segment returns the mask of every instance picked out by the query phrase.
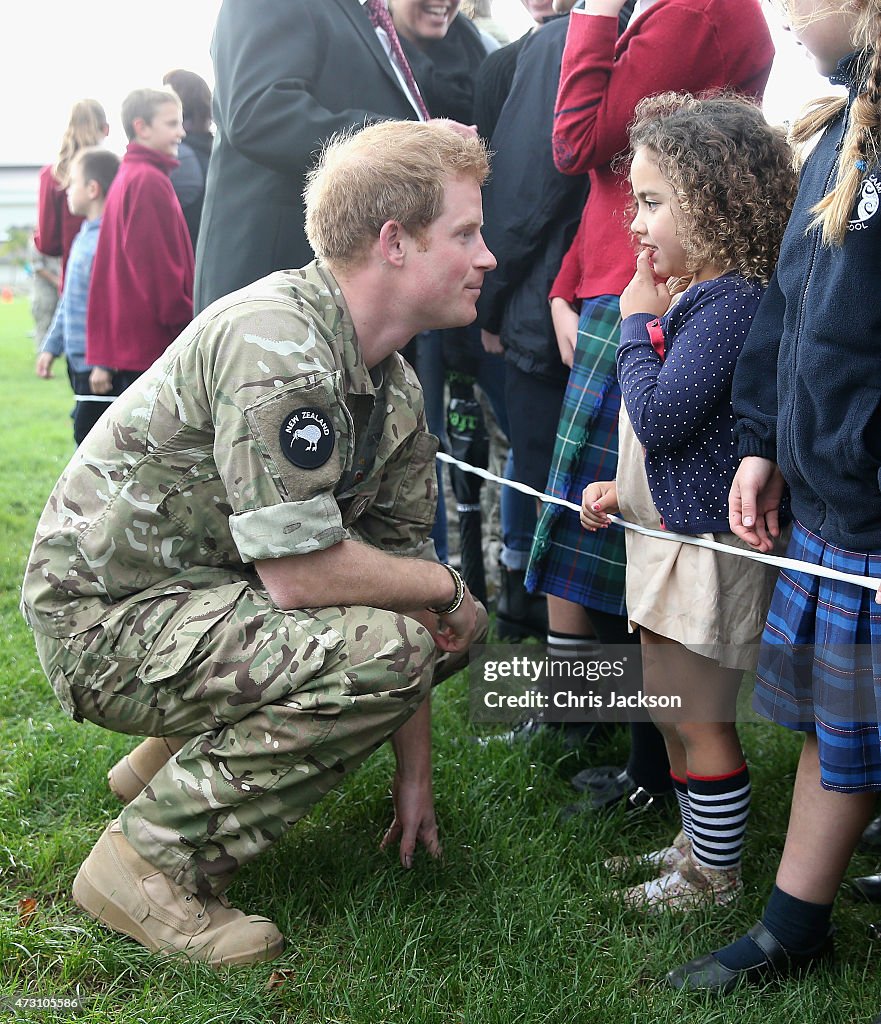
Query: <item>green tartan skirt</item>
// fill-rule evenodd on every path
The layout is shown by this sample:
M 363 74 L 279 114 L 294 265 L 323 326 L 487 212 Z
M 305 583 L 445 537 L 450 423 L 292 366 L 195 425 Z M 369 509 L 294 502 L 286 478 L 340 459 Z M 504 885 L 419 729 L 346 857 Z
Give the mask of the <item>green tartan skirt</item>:
M 618 297 L 607 295 L 583 301 L 579 321 L 577 346 L 557 430 L 552 466 L 546 488 L 548 494 L 580 505 L 583 487 L 596 480 L 615 479 L 618 450 L 618 417 L 621 395 L 616 373 L 616 358 L 621 322 Z M 553 504 L 545 504 L 537 524 L 525 584 L 530 591 L 545 593 L 610 614 L 625 615 L 625 555 L 624 530 L 616 525 L 591 533 L 581 527 L 577 513 Z

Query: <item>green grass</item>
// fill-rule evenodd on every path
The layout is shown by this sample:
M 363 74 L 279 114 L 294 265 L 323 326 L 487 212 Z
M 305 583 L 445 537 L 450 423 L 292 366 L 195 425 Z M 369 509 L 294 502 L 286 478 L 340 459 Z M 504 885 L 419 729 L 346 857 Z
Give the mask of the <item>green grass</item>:
M 105 786 L 105 771 L 132 741 L 65 718 L 40 670 L 28 631 L 18 613 L 18 588 L 36 520 L 72 449 L 69 388 L 63 375 L 49 383 L 35 378 L 27 306 L 21 299 L 0 309 L 0 567 L 0 995 L 61 996 L 80 991 L 89 1006 L 79 1019 L 91 1022 L 245 1022 L 488 1024 L 654 1024 L 660 1022 L 775 1024 L 867 1022 L 881 1008 L 875 951 L 864 934 L 877 912 L 842 896 L 837 909 L 838 964 L 799 982 L 739 993 L 723 1001 L 673 993 L 658 982 L 668 968 L 741 934 L 760 912 L 782 848 L 798 738 L 767 724 L 744 726 L 743 737 L 753 771 L 754 804 L 745 863 L 746 896 L 736 907 L 696 913 L 690 917 L 648 920 L 619 911 L 600 863 L 610 854 L 648 849 L 668 840 L 677 827 L 670 817 L 599 817 L 592 826 L 558 822 L 553 812 L 573 798 L 566 779 L 583 764 L 550 741 L 524 749 L 473 744 L 464 677 L 443 686 L 435 700 L 436 796 L 446 855 L 440 864 L 421 859 L 409 874 L 377 846 L 390 814 L 390 755 L 383 750 L 262 859 L 242 872 L 230 894 L 237 905 L 270 915 L 288 937 L 287 951 L 276 965 L 221 971 L 159 958 L 86 920 L 68 897 L 74 873 L 102 827 L 117 809 Z M 620 734 L 595 753 L 594 763 L 621 761 L 627 749 Z M 17 901 L 36 899 L 36 915 L 22 924 Z M 862 856 L 852 866 L 857 873 L 875 869 L 874 861 Z M 285 971 L 281 987 L 266 988 L 273 970 Z

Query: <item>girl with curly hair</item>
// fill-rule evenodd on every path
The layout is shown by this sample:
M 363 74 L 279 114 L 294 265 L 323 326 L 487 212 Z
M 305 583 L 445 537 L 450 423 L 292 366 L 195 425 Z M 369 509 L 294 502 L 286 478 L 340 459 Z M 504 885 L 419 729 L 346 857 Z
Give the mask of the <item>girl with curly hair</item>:
M 779 264 L 756 317 L 735 376 L 733 397 L 740 462 L 730 493 L 731 530 L 756 550 L 769 551 L 780 534 L 780 503 L 787 486 L 794 522 L 787 555 L 806 563 L 877 580 L 881 575 L 881 327 L 877 287 L 881 268 L 881 0 L 787 0 L 785 7 L 796 35 L 811 53 L 821 73 L 848 89 L 848 96 L 820 101 L 793 128 L 794 142 L 812 146 L 802 168 L 798 196 L 782 243 Z M 881 696 L 878 651 L 881 646 L 881 595 L 854 583 L 787 569 L 781 572 L 770 606 L 756 674 L 755 708 L 767 718 L 804 733 L 782 859 L 762 919 L 736 942 L 679 966 L 667 976 L 673 987 L 717 991 L 815 967 L 832 953 L 831 913 L 844 873 L 881 790 Z
M 738 463 L 730 392 L 737 360 L 773 268 L 797 187 L 790 151 L 782 133 L 769 126 L 755 104 L 730 94 L 698 98 L 686 93 L 667 93 L 641 101 L 630 129 L 630 177 L 636 210 L 630 228 L 640 248 L 634 277 L 621 295 L 622 328 L 616 363 L 622 396 L 617 479 L 589 484 L 583 492 L 581 522 L 590 531 L 609 526 L 608 512 L 620 510 L 625 519 L 649 528 L 701 536 L 735 547 L 747 546 L 728 531 L 728 492 Z M 743 672 L 755 668 L 755 656 L 775 578 L 767 566 L 714 551 L 627 531 L 626 603 L 631 628 L 640 628 L 644 693 L 665 708 L 679 704 L 681 712 L 660 711 L 654 720 L 665 740 L 683 825 L 671 846 L 637 859 L 655 873 L 651 880 L 622 892 L 626 905 L 651 911 L 730 903 L 741 891 L 741 856 L 750 800 L 749 775 L 735 725 L 736 698 Z M 613 863 L 613 867 L 634 866 L 632 857 Z

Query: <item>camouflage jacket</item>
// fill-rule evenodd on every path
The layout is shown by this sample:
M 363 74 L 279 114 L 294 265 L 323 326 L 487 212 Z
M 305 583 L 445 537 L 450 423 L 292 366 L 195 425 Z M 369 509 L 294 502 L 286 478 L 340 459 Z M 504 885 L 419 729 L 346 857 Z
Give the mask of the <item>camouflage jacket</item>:
M 369 373 L 364 364 L 344 298 L 326 266 L 317 261 L 299 271 L 280 271 L 216 302 L 200 314 L 159 359 L 104 415 L 60 477 L 39 522 L 23 585 L 22 609 L 32 628 L 56 637 L 76 634 L 100 621 L 117 601 L 152 588 L 173 588 L 175 574 L 203 566 L 248 575 L 248 562 L 321 550 L 350 537 L 405 556 L 435 557 L 428 535 L 436 512 L 435 439 L 426 431 L 421 390 L 412 369 L 396 352 Z

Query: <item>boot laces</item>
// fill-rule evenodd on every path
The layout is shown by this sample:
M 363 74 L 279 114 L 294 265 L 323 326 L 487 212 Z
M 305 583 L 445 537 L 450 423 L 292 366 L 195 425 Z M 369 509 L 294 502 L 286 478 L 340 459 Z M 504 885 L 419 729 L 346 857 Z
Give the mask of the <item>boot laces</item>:
M 195 900 L 197 905 L 200 908 L 196 915 L 196 920 L 202 920 L 205 916 L 207 904 L 209 897 L 201 899 L 194 893 L 190 893 L 185 898 L 185 902 L 190 903 Z

